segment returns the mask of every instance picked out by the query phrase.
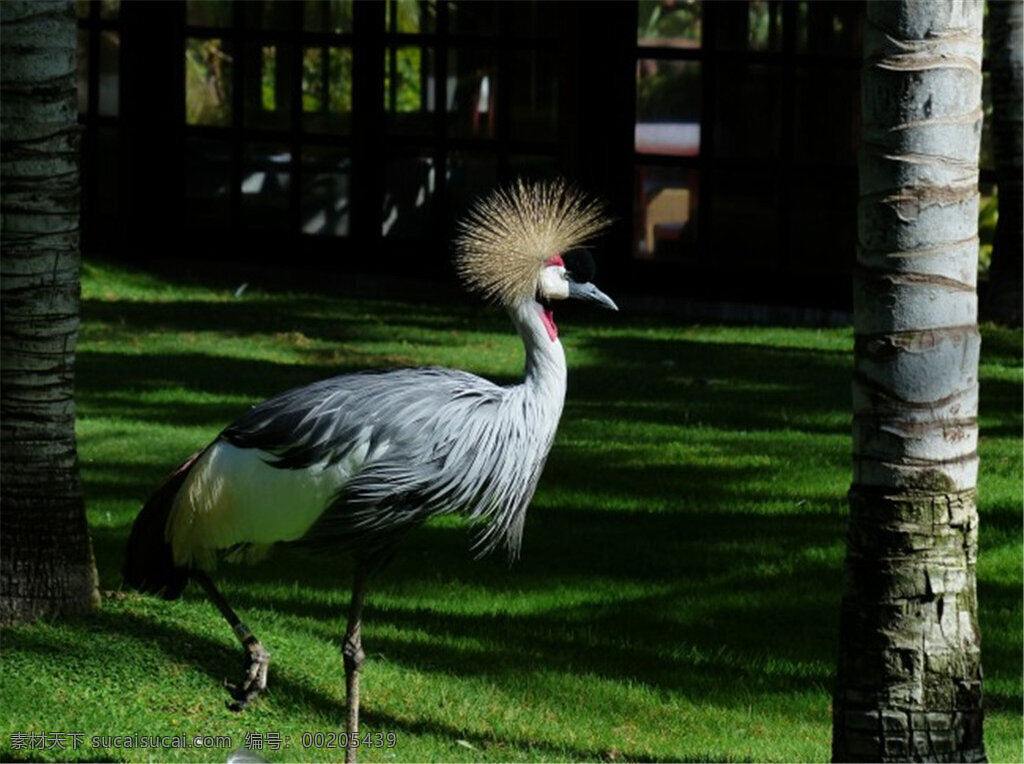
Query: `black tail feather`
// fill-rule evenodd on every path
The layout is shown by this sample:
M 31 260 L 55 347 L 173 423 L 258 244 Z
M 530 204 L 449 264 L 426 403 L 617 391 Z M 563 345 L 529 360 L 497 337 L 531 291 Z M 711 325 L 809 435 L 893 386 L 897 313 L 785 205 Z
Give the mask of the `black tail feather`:
M 177 599 L 188 583 L 189 571 L 174 564 L 171 546 L 165 535 L 168 518 L 176 495 L 193 465 L 202 452 L 197 452 L 176 469 L 162 485 L 157 489 L 145 504 L 134 522 L 127 545 L 123 573 L 125 585 L 144 593 L 158 594 L 168 600 Z

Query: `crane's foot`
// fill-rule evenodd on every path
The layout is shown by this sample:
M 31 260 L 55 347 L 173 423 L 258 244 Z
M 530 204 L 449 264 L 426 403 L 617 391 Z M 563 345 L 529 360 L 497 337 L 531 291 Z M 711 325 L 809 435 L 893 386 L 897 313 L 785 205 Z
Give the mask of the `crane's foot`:
M 254 639 L 245 645 L 246 656 L 245 663 L 245 671 L 242 682 L 237 684 L 224 680 L 224 686 L 232 697 L 232 701 L 227 702 L 227 706 L 231 711 L 239 712 L 243 710 L 249 702 L 259 695 L 267 686 L 268 671 L 270 659 L 270 653 L 264 649 L 258 640 Z

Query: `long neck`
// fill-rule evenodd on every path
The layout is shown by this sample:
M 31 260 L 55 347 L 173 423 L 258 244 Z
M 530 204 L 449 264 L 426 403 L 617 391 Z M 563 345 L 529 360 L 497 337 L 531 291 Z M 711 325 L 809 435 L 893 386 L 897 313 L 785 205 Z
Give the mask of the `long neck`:
M 552 405 L 557 404 L 557 412 L 560 416 L 566 388 L 566 362 L 563 346 L 553 333 L 553 326 L 545 323 L 542 306 L 533 300 L 527 300 L 511 308 L 510 315 L 524 343 L 526 358 L 524 386 L 533 395 Z

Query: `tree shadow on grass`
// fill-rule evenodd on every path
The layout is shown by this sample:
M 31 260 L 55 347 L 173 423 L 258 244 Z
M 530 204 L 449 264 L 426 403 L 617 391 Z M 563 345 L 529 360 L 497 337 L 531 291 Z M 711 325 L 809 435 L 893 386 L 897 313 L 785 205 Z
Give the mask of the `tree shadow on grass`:
M 712 343 L 689 340 L 630 336 L 593 338 L 585 342 L 598 361 L 575 369 L 570 358 L 569 413 L 576 402 L 599 410 L 608 405 L 618 418 L 664 425 L 692 426 L 698 423 L 707 427 L 747 431 L 793 428 L 810 433 L 849 434 L 848 417 L 852 358 L 839 352 L 733 343 Z
M 197 353 L 132 355 L 83 349 L 76 362 L 86 412 L 98 414 L 104 412 L 139 421 L 161 421 L 172 424 L 204 423 L 203 416 L 217 429 L 211 432 L 211 437 L 250 406 L 278 392 L 357 368 L 283 364 L 259 360 L 215 357 Z M 250 400 L 249 404 L 182 401 L 155 402 L 139 398 L 140 392 L 179 388 L 193 394 L 222 395 Z
M 537 533 L 549 541 L 532 548 L 522 564 L 511 568 L 496 559 L 476 564 L 466 554 L 466 534 L 461 528 L 428 528 L 370 587 L 366 620 L 366 650 L 420 670 L 503 679 L 521 672 L 524 665 L 645 684 L 723 706 L 744 702 L 736 687 L 764 693 L 801 693 L 828 682 L 838 610 L 839 571 L 832 563 L 795 559 L 803 546 L 828 545 L 840 525 L 833 519 L 804 515 L 782 518 L 722 515 L 707 517 L 689 536 L 679 533 L 683 518 L 666 513 L 634 514 L 578 511 L 555 512 Z M 234 605 L 245 614 L 267 609 L 313 621 L 319 637 L 340 644 L 351 567 L 330 554 L 283 547 L 271 562 L 252 567 L 224 566 L 219 574 Z M 511 612 L 454 613 L 445 590 L 464 591 L 465 587 L 488 590 L 512 606 Z M 616 551 L 642 546 L 648 558 L 633 560 L 630 554 L 596 554 L 585 542 L 590 539 L 625 540 Z M 372 635 L 388 626 L 406 634 L 421 630 L 431 635 L 430 642 Z M 97 556 L 116 555 L 117 533 L 110 532 L 97 541 Z M 301 592 L 327 592 L 328 596 L 294 595 L 282 581 L 282 570 L 292 574 Z M 424 606 L 419 595 L 424 585 L 435 590 L 434 605 Z M 579 542 L 579 527 L 587 528 L 583 544 L 564 554 L 568 539 Z M 552 598 L 558 603 L 544 608 L 530 604 L 533 597 Z M 597 601 L 572 601 L 593 585 Z M 787 568 L 772 569 L 779 559 L 794 558 Z M 526 612 L 515 612 L 518 596 L 527 603 Z
M 96 338 L 102 338 L 105 325 L 117 327 L 130 326 L 136 332 L 157 331 L 193 333 L 210 331 L 236 336 L 299 333 L 309 338 L 341 342 L 357 339 L 391 339 L 404 337 L 416 330 L 435 332 L 466 331 L 512 331 L 509 321 L 502 311 L 484 308 L 475 303 L 420 300 L 412 307 L 409 303 L 389 300 L 353 299 L 339 300 L 302 294 L 291 296 L 260 296 L 232 301 L 178 300 L 167 302 L 82 300 L 82 312 L 88 332 L 92 322 Z
M 1022 391 L 1020 383 L 1001 379 L 987 379 L 983 377 L 980 384 L 979 417 L 979 434 L 981 438 L 1020 438 L 1024 419 L 1021 408 L 1022 398 Z

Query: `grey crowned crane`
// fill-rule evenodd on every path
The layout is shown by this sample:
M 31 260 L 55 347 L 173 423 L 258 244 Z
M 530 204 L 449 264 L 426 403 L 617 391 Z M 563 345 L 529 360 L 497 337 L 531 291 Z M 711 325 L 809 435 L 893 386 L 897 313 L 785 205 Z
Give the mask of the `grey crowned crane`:
M 526 348 L 525 376 L 522 382 L 505 388 L 469 373 L 435 367 L 345 374 L 282 393 L 252 408 L 173 472 L 144 505 L 134 523 L 127 546 L 124 577 L 128 586 L 174 600 L 192 579 L 201 585 L 231 626 L 244 649 L 246 666 L 240 683 L 224 683 L 232 697 L 230 708 L 240 711 L 266 687 L 269 653 L 238 617 L 207 575 L 218 559 L 254 561 L 263 557 L 274 543 L 314 539 L 354 553 L 356 565 L 344 648 L 349 762 L 354 760 L 358 732 L 359 672 L 365 658 L 361 643 L 361 620 L 367 577 L 389 560 L 402 536 L 434 515 L 457 512 L 479 524 L 475 545 L 481 554 L 503 545 L 512 559 L 518 554 L 526 509 L 534 493 L 560 420 L 566 388 L 566 359 L 551 312 L 552 302 L 573 297 L 616 310 L 614 302 L 587 280 L 577 279 L 565 265 L 571 251 L 608 225 L 599 205 L 560 181 L 533 183 L 518 182 L 478 201 L 460 223 L 456 243 L 455 268 L 467 288 L 505 306 Z

